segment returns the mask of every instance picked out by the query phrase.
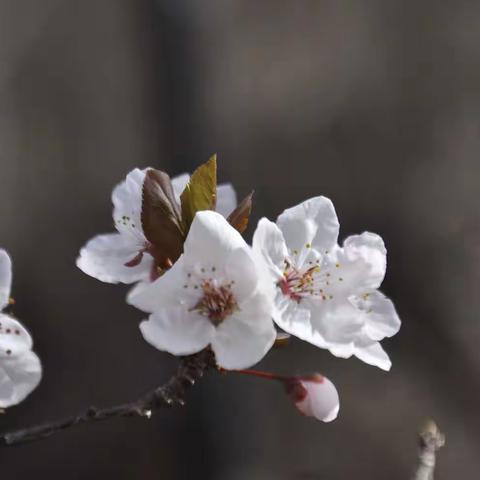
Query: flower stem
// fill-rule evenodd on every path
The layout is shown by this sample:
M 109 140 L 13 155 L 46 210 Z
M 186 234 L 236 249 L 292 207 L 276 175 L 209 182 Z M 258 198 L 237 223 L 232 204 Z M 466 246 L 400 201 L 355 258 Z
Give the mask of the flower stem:
M 253 376 L 269 380 L 281 381 L 282 382 L 289 381 L 292 377 L 275 374 L 268 372 L 261 371 L 250 369 L 244 369 L 240 370 L 232 370 L 232 372 L 237 373 L 239 373 L 245 375 Z

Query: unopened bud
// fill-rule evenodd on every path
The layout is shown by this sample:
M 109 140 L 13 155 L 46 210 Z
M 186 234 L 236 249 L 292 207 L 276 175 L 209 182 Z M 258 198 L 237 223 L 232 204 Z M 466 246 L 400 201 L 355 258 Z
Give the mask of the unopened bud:
M 318 374 L 315 374 L 310 376 L 292 377 L 285 382 L 286 391 L 291 397 L 300 413 L 306 416 L 312 416 L 324 422 L 328 422 L 332 421 L 337 417 L 339 410 L 339 398 L 338 393 L 334 385 L 329 379 Z

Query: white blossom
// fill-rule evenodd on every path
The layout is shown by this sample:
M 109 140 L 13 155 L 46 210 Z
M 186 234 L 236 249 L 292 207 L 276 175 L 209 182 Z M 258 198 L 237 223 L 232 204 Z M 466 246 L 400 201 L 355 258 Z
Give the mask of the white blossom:
M 368 232 L 348 237 L 341 248 L 337 243 L 339 224 L 332 202 L 324 197 L 315 197 L 283 212 L 278 218 L 276 224 L 264 218 L 260 220 L 253 241 L 254 251 L 261 256 L 267 266 L 271 280 L 276 286 L 274 320 L 285 331 L 319 347 L 327 349 L 336 356 L 347 358 L 353 355 L 367 363 L 387 370 L 392 366 L 389 358 L 378 342 L 384 338 L 392 336 L 399 330 L 400 322 L 392 302 L 378 291 L 386 272 L 386 249 L 380 236 Z
M 40 360 L 32 350 L 33 341 L 28 331 L 13 317 L 2 311 L 9 305 L 12 275 L 12 270 L 10 257 L 4 250 L 0 250 L 0 370 L 0 408 L 5 408 L 17 404 L 26 398 L 36 387 L 40 381 L 42 373 Z
M 336 419 L 340 408 L 338 393 L 333 383 L 327 378 L 319 374 L 315 374 L 307 377 L 294 378 L 286 385 L 287 391 L 295 403 L 298 410 L 305 416 L 311 416 L 324 422 L 330 422 Z
M 154 260 L 149 251 L 150 245 L 143 232 L 141 218 L 143 185 L 147 169 L 141 170 L 137 168 L 129 173 L 124 181 L 115 187 L 112 193 L 113 213 L 114 224 L 117 232 L 95 236 L 82 248 L 76 264 L 85 273 L 104 282 L 111 283 L 124 283 L 128 284 L 143 281 L 150 281 L 152 273 L 155 269 Z M 236 207 L 237 201 L 235 192 L 231 184 L 222 184 L 217 187 L 217 211 L 226 216 Z M 172 185 L 177 201 L 180 202 L 180 196 L 190 177 L 187 173 L 172 178 Z
M 258 362 L 272 346 L 276 336 L 275 329 L 271 318 L 273 290 L 267 282 L 264 286 L 260 262 L 256 262 L 251 249 L 236 230 L 218 213 L 210 211 L 197 212 L 191 225 L 184 247 L 184 253 L 166 273 L 149 285 L 131 292 L 128 299 L 130 303 L 151 314 L 148 320 L 141 323 L 140 327 L 144 338 L 156 348 L 177 355 L 193 354 L 210 345 L 215 354 L 218 365 L 226 369 L 246 368 Z

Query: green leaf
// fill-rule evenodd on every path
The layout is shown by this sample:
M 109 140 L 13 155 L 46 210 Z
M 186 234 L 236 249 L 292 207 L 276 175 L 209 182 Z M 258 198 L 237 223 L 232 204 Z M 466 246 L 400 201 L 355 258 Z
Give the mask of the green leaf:
M 189 229 L 195 215 L 198 211 L 207 210 L 215 210 L 216 204 L 216 155 L 213 155 L 206 163 L 197 168 L 190 178 L 190 180 L 181 195 L 181 207 L 183 224 L 186 232 Z
M 152 244 L 152 248 L 148 250 L 155 258 L 158 265 L 164 265 L 169 260 L 172 262 L 176 261 L 183 251 L 183 244 L 186 236 L 181 219 L 180 208 L 176 200 L 169 176 L 164 172 L 150 168 L 146 173 L 143 187 L 142 210 L 141 218 L 143 230 L 147 240 Z
M 228 217 L 227 220 L 235 229 L 241 233 L 247 228 L 250 214 L 252 207 L 252 198 L 254 193 L 253 190 L 250 194 L 245 197 L 242 201 Z

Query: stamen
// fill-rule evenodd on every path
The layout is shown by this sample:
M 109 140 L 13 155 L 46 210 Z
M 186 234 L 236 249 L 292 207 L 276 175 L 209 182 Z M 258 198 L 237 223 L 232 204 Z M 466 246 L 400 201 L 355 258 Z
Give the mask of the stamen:
M 302 267 L 296 268 L 294 259 L 288 258 L 284 260 L 285 268 L 284 266 L 283 277 L 277 284 L 282 293 L 298 303 L 308 297 L 314 297 L 319 300 L 332 300 L 336 282 L 343 282 L 344 278 L 336 275 L 332 275 L 332 267 L 338 268 L 342 265 L 338 262 L 330 266 L 328 261 L 325 265 L 319 258 L 315 259 L 315 264 L 310 260 L 304 263 Z
M 213 325 L 217 326 L 222 323 L 225 319 L 239 309 L 237 302 L 233 293 L 231 290 L 231 284 L 222 285 L 218 287 L 213 285 L 208 281 L 204 281 L 201 285 L 203 292 L 203 296 L 191 310 L 192 311 L 196 311 L 209 318 Z M 198 284 L 193 287 L 198 290 Z

